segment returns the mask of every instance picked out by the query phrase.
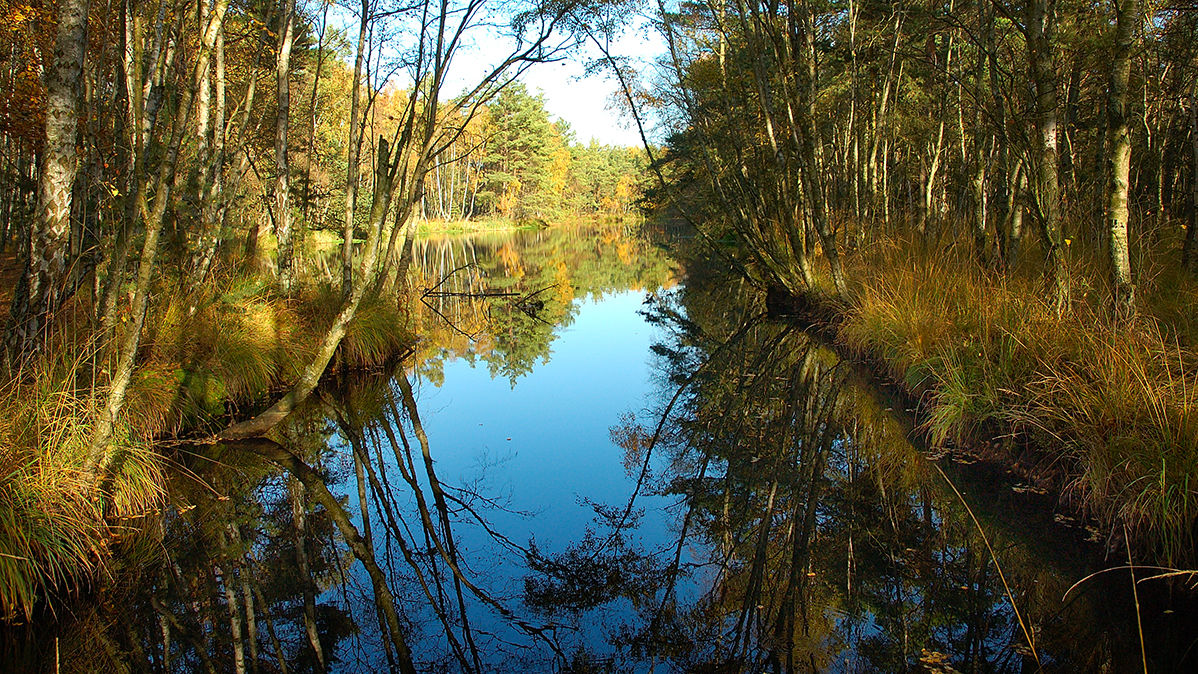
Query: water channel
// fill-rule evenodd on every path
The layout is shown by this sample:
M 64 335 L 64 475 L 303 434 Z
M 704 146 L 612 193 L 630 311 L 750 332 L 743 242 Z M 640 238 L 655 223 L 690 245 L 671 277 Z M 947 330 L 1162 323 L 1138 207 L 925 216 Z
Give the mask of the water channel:
M 54 648 L 64 669 L 156 671 L 389 671 L 411 662 L 417 671 L 1140 671 L 1142 645 L 1128 576 L 1110 572 L 1068 589 L 1092 572 L 1119 565 L 1083 527 L 1054 511 L 1055 499 L 994 466 L 912 444 L 912 418 L 864 372 L 791 324 L 769 319 L 756 290 L 692 263 L 684 267 L 632 225 L 593 223 L 576 227 L 422 240 L 416 250 L 412 286 L 426 291 L 413 319 L 421 340 L 412 356 L 385 372 L 336 376 L 273 443 L 195 448 L 181 457 L 158 538 L 129 554 L 122 573 L 51 640 L 46 634 L 4 661 L 43 659 Z M 1166 594 L 1141 582 L 1144 659 L 1154 671 L 1184 670 L 1195 633 Z

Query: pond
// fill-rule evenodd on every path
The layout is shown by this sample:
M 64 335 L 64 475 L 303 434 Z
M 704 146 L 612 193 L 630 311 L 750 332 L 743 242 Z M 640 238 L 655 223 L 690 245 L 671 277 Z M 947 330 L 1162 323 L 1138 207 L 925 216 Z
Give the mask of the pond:
M 338 375 L 272 441 L 190 449 L 180 455 L 157 537 L 129 553 L 117 575 L 51 639 L 46 632 L 4 658 L 9 665 L 55 652 L 66 670 L 247 671 L 1035 671 L 1174 670 L 1192 663 L 1193 616 L 1173 605 L 1162 580 L 1139 584 L 1139 621 L 1127 573 L 1089 574 L 1122 562 L 1103 558 L 1104 543 L 1053 509 L 1057 499 L 968 453 L 918 446 L 903 401 L 889 397 L 863 371 L 791 324 L 770 319 L 758 291 L 693 261 L 684 269 L 634 225 L 589 223 L 575 227 L 419 240 L 411 283 L 422 298 L 412 319 L 422 339 L 413 355 L 387 372 Z

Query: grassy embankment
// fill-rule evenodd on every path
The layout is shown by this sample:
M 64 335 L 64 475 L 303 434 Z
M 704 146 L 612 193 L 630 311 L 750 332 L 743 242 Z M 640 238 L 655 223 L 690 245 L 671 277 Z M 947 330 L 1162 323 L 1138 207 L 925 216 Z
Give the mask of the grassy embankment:
M 111 465 L 111 490 L 98 499 L 95 481 L 84 469 L 93 428 L 105 401 L 104 380 L 113 363 L 101 355 L 93 336 L 86 297 L 74 299 L 36 362 L 0 386 L 0 620 L 28 619 L 42 601 L 65 595 L 103 577 L 115 546 L 138 546 L 139 535 L 162 505 L 165 456 L 155 443 L 184 434 L 216 431 L 246 409 L 260 406 L 291 384 L 309 360 L 340 304 L 340 290 L 328 284 L 305 284 L 290 298 L 277 295 L 269 279 L 246 273 L 232 273 L 199 287 L 185 288 L 175 280 L 164 281 L 146 323 L 136 374 L 113 443 L 122 460 Z M 393 297 L 365 301 L 337 355 L 337 367 L 356 368 L 378 364 L 412 344 L 404 312 Z
M 535 229 L 547 226 L 544 221 L 532 220 L 517 220 L 493 217 L 474 220 L 453 220 L 449 221 L 433 219 L 419 220 L 416 227 L 417 236 L 424 236 L 442 234 L 464 234 L 511 231 L 523 229 Z
M 879 362 L 907 391 L 919 398 L 933 442 L 980 435 L 1005 438 L 1003 458 L 1060 487 L 1062 497 L 1112 531 L 1120 532 L 1125 524 L 1140 551 L 1169 566 L 1195 563 L 1195 523 L 1198 519 L 1198 310 L 1198 282 L 1178 269 L 1175 248 L 1161 244 L 1137 254 L 1139 316 L 1131 326 L 1117 327 L 1110 320 L 1105 262 L 1097 251 L 1070 250 L 1072 301 L 1059 317 L 1047 299 L 1035 250 L 1025 253 L 1026 264 L 1006 275 L 981 269 L 965 244 L 924 252 L 909 242 L 874 244 L 850 258 L 848 272 L 857 285 L 853 300 L 836 329 L 839 342 Z
M 454 220 L 424 219 L 417 222 L 417 236 L 453 234 L 468 234 L 538 229 L 542 229 L 562 224 L 582 221 L 611 222 L 642 221 L 642 215 L 635 213 L 593 213 L 569 216 L 562 219 L 549 220 L 538 218 L 515 219 L 492 216 L 470 220 Z

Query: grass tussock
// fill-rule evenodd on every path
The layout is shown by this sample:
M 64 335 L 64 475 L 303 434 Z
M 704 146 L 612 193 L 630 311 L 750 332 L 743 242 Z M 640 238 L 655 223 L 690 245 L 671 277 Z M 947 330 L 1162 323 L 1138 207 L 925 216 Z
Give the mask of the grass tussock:
M 97 472 L 87 461 L 95 423 L 108 398 L 104 383 L 115 366 L 115 354 L 100 357 L 93 343 L 78 343 L 80 332 L 64 330 L 54 336 L 37 361 L 7 383 L 0 383 L 0 621 L 27 620 L 46 599 L 65 596 L 114 571 L 112 547 L 120 542 L 125 556 L 141 542 L 146 516 L 159 509 L 164 489 L 163 457 L 153 443 L 163 436 L 218 430 L 246 408 L 267 402 L 291 385 L 312 359 L 341 304 L 340 290 L 322 286 L 302 286 L 291 298 L 278 295 L 269 279 L 232 274 L 180 292 L 161 292 L 147 319 L 135 374 L 103 465 Z M 413 342 L 394 297 L 379 297 L 363 302 L 339 349 L 335 364 L 349 369 L 378 365 Z M 87 323 L 86 311 L 80 309 L 82 325 Z
M 1066 494 L 1113 531 L 1125 524 L 1138 540 L 1166 563 L 1183 563 L 1194 559 L 1198 516 L 1198 356 L 1196 352 L 1198 284 L 1181 274 L 1145 265 L 1140 282 L 1140 317 L 1130 326 L 1115 326 L 1109 317 L 1102 265 L 1075 257 L 1071 270 L 1072 302 L 1059 316 L 1048 301 L 1037 269 L 1017 270 L 1005 275 L 986 270 L 973 261 L 967 249 L 923 252 L 914 244 L 892 243 L 875 247 L 852 261 L 852 278 L 861 281 L 854 303 L 838 335 L 844 343 L 881 361 L 898 381 L 923 400 L 928 416 L 927 426 L 935 442 L 967 434 L 981 426 L 1027 438 L 1044 453 L 1040 471 L 1063 479 Z
M 102 398 L 76 386 L 81 374 L 70 365 L 42 360 L 37 377 L 0 386 L 0 522 L 0 620 L 29 619 L 39 602 L 51 596 L 67 594 L 104 572 L 111 547 L 139 529 L 138 520 L 158 507 L 163 497 L 162 459 L 147 445 L 133 439 L 126 424 L 119 425 L 113 443 L 115 460 L 109 468 L 111 480 L 100 487 L 86 469 L 87 454 Z
M 240 408 L 258 405 L 291 385 L 314 357 L 327 328 L 342 305 L 340 290 L 327 284 L 304 286 L 292 297 L 278 296 L 269 280 L 251 276 L 230 277 L 166 299 L 153 325 L 148 322 L 141 365 L 128 405 L 144 436 L 177 433 L 196 427 L 217 427 Z M 405 318 L 394 298 L 376 297 L 364 299 L 338 350 L 335 367 L 369 368 L 402 351 L 412 341 Z
M 406 310 L 401 309 L 393 297 L 375 296 L 369 295 L 362 300 L 355 317 L 348 327 L 347 332 L 339 348 L 336 366 L 351 369 L 364 369 L 374 367 L 408 348 L 414 340 L 407 327 L 410 323 Z M 306 317 L 312 329 L 319 330 L 317 337 L 323 335 L 323 328 L 332 322 L 340 306 L 340 288 L 327 285 L 321 285 L 303 298 L 301 312 Z

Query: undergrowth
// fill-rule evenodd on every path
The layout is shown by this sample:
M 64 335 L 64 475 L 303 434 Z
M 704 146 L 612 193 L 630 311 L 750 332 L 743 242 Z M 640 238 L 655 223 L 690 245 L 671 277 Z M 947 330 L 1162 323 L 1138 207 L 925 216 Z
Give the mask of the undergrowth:
M 1102 259 L 1074 252 L 1071 268 L 1072 302 L 1059 316 L 1049 303 L 1036 265 L 1002 274 L 976 264 L 968 249 L 945 248 L 927 251 L 909 242 L 880 243 L 851 260 L 850 274 L 859 284 L 853 304 L 839 331 L 840 341 L 883 362 L 892 376 L 925 403 L 928 429 L 935 443 L 969 434 L 980 426 L 1028 439 L 1044 456 L 1038 471 L 1062 479 L 1064 495 L 1113 531 L 1125 525 L 1139 543 L 1166 564 L 1193 562 L 1195 555 L 1195 524 L 1198 520 L 1198 353 L 1194 339 L 1198 334 L 1198 282 L 1176 270 L 1176 261 L 1147 255 L 1140 274 L 1139 317 L 1129 325 L 1114 325 L 1106 309 L 1107 293 Z
M 0 445 L 4 451 L 0 453 L 0 620 L 29 619 L 41 599 L 66 594 L 99 576 L 106 568 L 111 547 L 139 529 L 138 519 L 156 509 L 164 496 L 162 460 L 149 444 L 132 439 L 127 423 L 118 425 L 112 445 L 121 458 L 105 485 L 108 491 L 96 498 L 98 487 L 85 462 L 102 399 L 75 385 L 80 378 L 77 364 L 45 358 L 39 365 L 36 377 L 10 382 L 0 389 Z
M 100 480 L 87 464 L 93 429 L 108 395 L 104 385 L 116 359 L 110 352 L 102 357 L 88 328 L 90 309 L 80 300 L 31 363 L 0 386 L 0 621 L 29 620 L 39 606 L 47 606 L 111 572 L 113 545 L 137 546 L 143 523 L 160 508 L 164 487 L 164 457 L 154 443 L 165 437 L 212 432 L 290 386 L 311 359 L 341 304 L 340 289 L 327 284 L 304 285 L 289 298 L 278 295 L 268 280 L 242 273 L 228 274 L 192 288 L 162 288 L 146 322 L 135 374 L 113 436 Z M 339 349 L 334 367 L 353 369 L 378 365 L 403 350 L 412 341 L 395 297 L 377 297 L 363 302 Z
M 252 276 L 237 276 L 172 296 L 163 303 L 157 322 L 147 324 L 137 381 L 130 394 L 130 407 L 145 435 L 175 434 L 199 427 L 214 430 L 240 410 L 269 402 L 273 394 L 290 387 L 314 356 L 320 342 L 341 305 L 340 289 L 326 283 L 307 286 L 289 298 L 277 295 L 268 279 Z M 412 342 L 406 318 L 393 297 L 369 297 L 363 300 L 338 350 L 333 368 L 359 369 L 374 366 L 399 353 Z

